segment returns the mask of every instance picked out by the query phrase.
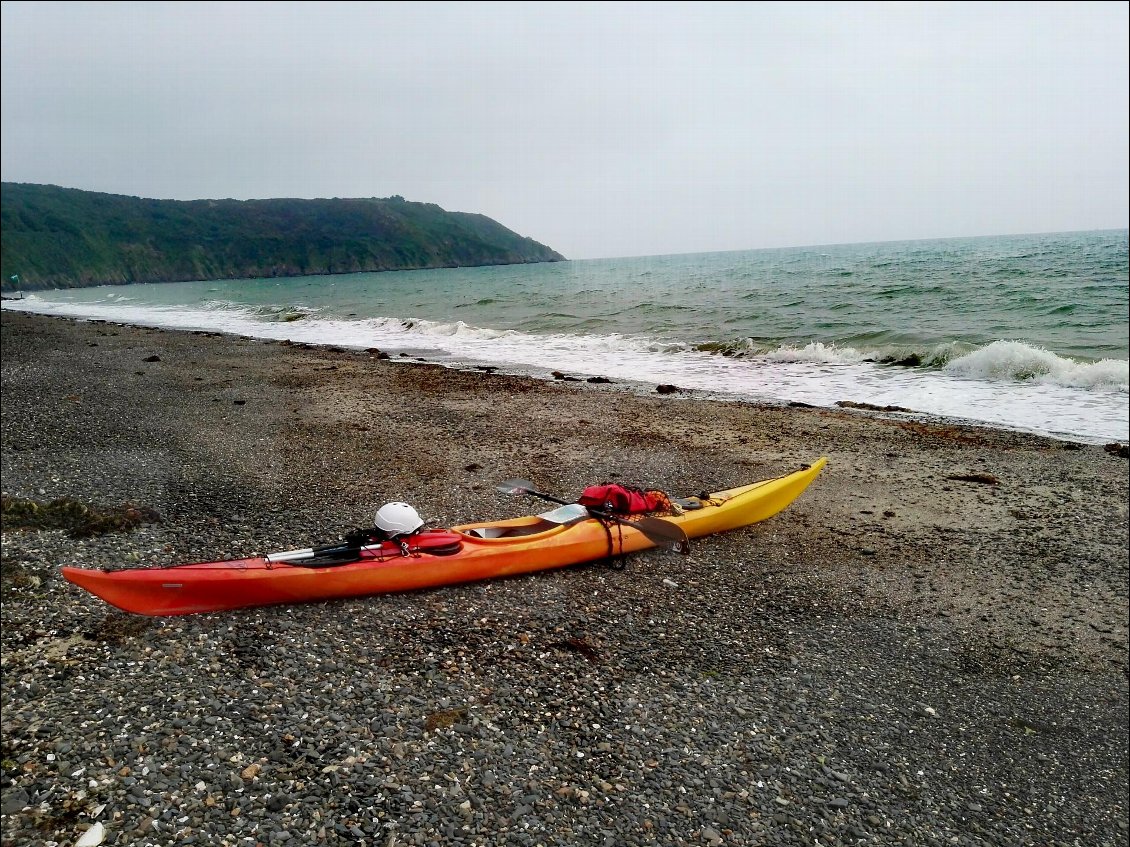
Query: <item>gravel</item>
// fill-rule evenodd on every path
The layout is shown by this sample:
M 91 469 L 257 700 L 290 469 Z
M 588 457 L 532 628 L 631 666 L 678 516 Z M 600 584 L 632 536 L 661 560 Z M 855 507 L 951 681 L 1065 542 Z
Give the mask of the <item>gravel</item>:
M 66 496 L 103 508 L 130 502 L 157 510 L 163 521 L 77 541 L 61 531 L 3 532 L 2 844 L 71 846 L 81 839 L 113 845 L 806 845 L 1126 845 L 1128 840 L 1127 461 L 1118 451 L 901 415 L 718 403 L 693 394 L 448 369 L 403 357 L 2 313 L 2 466 L 4 495 L 45 500 Z M 636 554 L 623 571 L 601 564 L 407 594 L 166 618 L 124 615 L 61 579 L 58 566 L 148 566 L 267 552 L 335 540 L 388 499 L 407 499 L 435 526 L 538 511 L 541 504 L 496 492 L 493 483 L 518 476 L 565 497 L 604 480 L 647 484 L 682 496 L 778 475 L 827 454 L 828 470 L 783 514 L 750 529 L 695 541 L 690 555 Z

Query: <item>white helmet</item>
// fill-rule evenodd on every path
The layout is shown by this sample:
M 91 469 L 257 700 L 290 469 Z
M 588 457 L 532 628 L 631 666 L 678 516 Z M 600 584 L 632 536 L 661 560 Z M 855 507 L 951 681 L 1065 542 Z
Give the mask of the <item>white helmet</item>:
M 421 528 L 424 523 L 417 512 L 411 505 L 401 502 L 390 502 L 379 508 L 375 517 L 375 526 L 389 535 L 411 534 Z

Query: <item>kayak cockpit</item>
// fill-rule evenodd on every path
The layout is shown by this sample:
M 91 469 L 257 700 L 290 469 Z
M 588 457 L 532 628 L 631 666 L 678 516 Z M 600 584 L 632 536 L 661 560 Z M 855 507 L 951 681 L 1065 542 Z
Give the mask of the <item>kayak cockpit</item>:
M 563 529 L 562 525 L 539 521 L 529 523 L 506 526 L 498 523 L 484 524 L 486 525 L 455 528 L 455 531 L 477 539 L 501 539 L 530 536 L 548 533 Z
M 538 515 L 508 520 L 454 527 L 453 531 L 478 539 L 500 539 L 531 536 L 552 533 L 556 530 L 561 530 L 590 517 L 588 509 L 580 504 L 574 503 L 564 505 L 556 509 Z

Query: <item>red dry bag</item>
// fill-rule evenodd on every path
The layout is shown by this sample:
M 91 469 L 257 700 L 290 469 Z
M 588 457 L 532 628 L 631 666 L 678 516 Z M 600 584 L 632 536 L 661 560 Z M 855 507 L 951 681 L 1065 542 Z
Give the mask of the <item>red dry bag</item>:
M 635 514 L 659 511 L 669 508 L 669 500 L 662 491 L 646 490 L 614 483 L 586 487 L 577 502 L 590 508 L 621 514 Z

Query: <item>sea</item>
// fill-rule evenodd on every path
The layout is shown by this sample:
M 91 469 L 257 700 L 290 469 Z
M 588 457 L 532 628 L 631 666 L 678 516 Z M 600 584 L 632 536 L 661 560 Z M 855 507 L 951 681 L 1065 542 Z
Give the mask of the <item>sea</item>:
M 604 378 L 636 390 L 654 392 L 659 384 L 684 389 L 669 396 L 705 396 L 726 401 L 834 407 L 845 401 L 889 410 L 888 414 L 979 425 L 1095 444 L 1130 441 L 1128 405 L 1128 230 L 1116 230 L 890 242 L 567 261 L 554 263 L 275 278 L 122 285 L 32 292 L 2 302 L 5 309 L 153 327 L 220 332 L 247 337 L 380 351 L 466 369 L 483 367 L 541 378 Z

